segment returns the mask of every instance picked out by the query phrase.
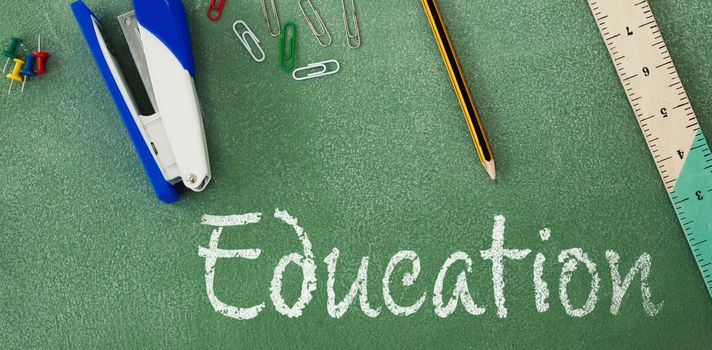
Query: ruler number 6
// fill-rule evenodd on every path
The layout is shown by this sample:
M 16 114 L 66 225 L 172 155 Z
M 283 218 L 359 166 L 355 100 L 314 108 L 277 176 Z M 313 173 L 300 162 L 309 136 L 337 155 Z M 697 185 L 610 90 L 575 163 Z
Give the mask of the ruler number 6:
M 642 71 L 646 77 L 650 76 L 650 71 L 648 67 L 643 67 Z

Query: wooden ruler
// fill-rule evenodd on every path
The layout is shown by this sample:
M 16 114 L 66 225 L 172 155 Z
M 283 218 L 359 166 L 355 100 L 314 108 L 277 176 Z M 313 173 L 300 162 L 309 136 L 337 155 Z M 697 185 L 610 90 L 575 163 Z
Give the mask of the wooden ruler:
M 591 9 L 647 143 L 674 207 L 709 293 L 712 297 L 712 153 L 702 132 L 688 97 L 682 84 L 647 0 L 588 0 Z

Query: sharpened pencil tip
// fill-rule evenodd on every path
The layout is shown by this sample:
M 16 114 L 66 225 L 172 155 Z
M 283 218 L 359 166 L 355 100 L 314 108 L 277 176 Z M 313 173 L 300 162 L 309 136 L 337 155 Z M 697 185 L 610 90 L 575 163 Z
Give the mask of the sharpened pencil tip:
M 482 163 L 484 164 L 483 165 L 488 174 L 493 181 L 496 182 L 496 172 L 494 160 L 491 161 Z

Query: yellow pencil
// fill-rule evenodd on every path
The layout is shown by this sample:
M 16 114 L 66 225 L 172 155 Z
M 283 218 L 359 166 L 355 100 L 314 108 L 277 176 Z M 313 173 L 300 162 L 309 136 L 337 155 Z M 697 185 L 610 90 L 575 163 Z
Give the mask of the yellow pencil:
M 488 141 L 465 79 L 454 49 L 452 45 L 449 37 L 439 9 L 435 0 L 421 0 L 437 43 L 463 113 L 471 136 L 473 140 L 476 150 L 482 164 L 492 180 L 496 180 L 496 174 L 494 158 Z

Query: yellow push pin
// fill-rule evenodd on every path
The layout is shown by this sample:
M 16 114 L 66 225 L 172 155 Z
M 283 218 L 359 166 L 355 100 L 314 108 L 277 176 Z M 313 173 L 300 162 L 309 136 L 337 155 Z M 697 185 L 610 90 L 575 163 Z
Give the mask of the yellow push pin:
M 13 71 L 6 75 L 6 78 L 10 80 L 10 86 L 8 90 L 8 96 L 11 92 L 15 81 L 19 82 L 23 82 L 23 78 L 20 74 L 20 71 L 24 65 L 25 61 L 20 59 L 14 58 L 15 65 L 13 69 Z

